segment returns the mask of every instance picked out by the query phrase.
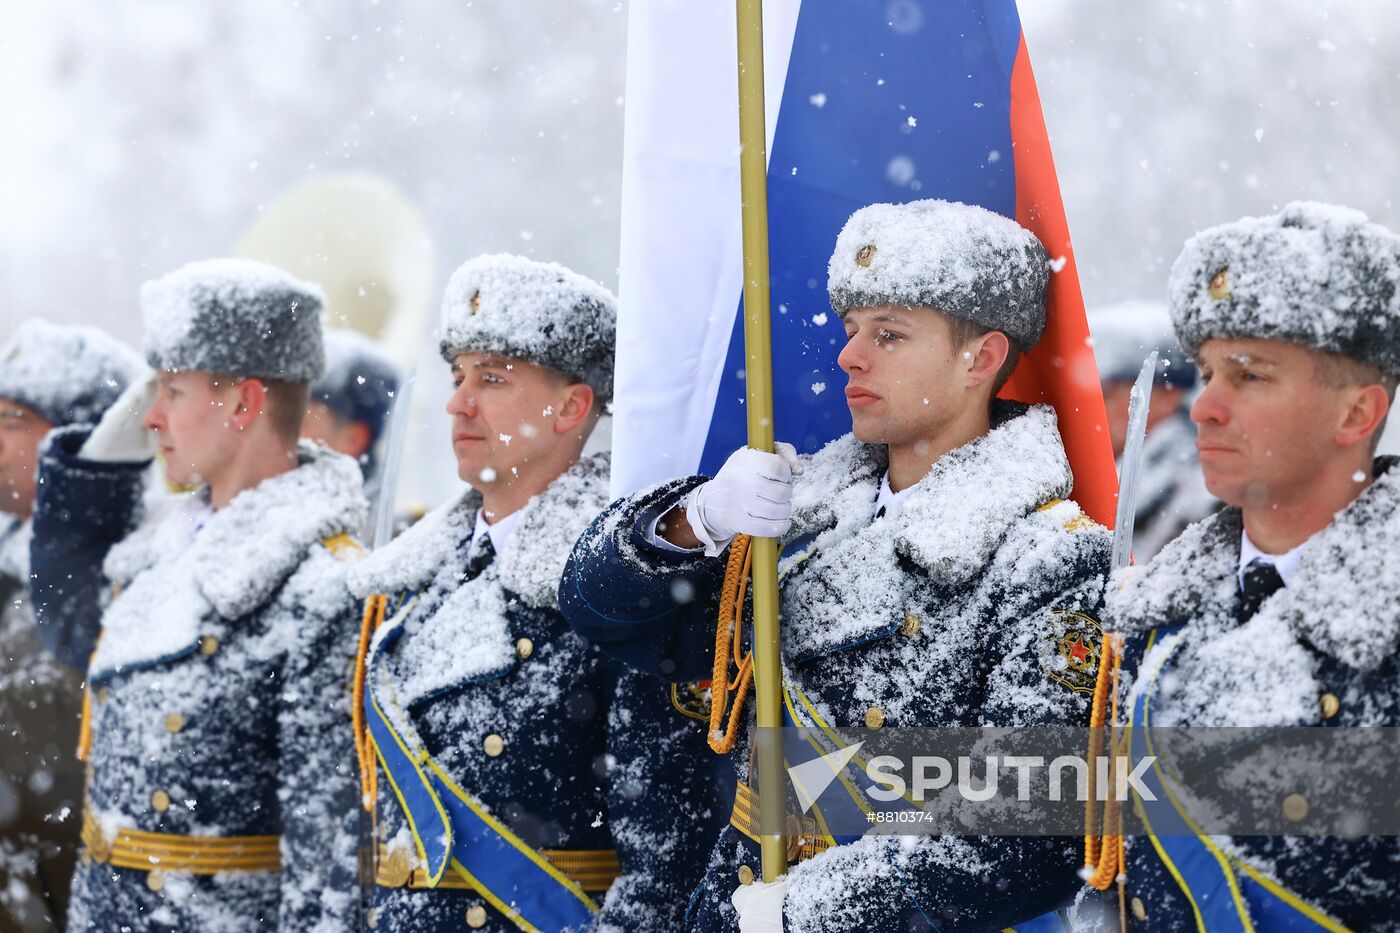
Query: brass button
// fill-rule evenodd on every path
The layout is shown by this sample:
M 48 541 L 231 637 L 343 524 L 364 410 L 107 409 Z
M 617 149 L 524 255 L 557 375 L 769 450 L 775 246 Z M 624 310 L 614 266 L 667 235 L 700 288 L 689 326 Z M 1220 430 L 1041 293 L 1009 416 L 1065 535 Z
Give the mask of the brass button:
M 1310 810 L 1310 806 L 1306 798 L 1300 794 L 1294 793 L 1284 798 L 1282 808 L 1285 818 L 1292 822 L 1300 822 L 1306 818 Z
M 1142 921 L 1147 920 L 1147 913 L 1143 901 L 1138 897 L 1133 897 L 1131 901 L 1131 909 L 1134 916 L 1137 920 Z
M 864 716 L 865 726 L 870 729 L 879 729 L 885 724 L 885 713 L 879 706 L 872 706 L 866 712 Z
M 910 638 L 917 633 L 921 625 L 921 621 L 916 615 L 912 614 L 906 614 L 898 630 L 900 634 Z
M 1319 699 L 1321 715 L 1325 719 L 1330 719 L 1336 716 L 1340 709 L 1340 700 L 1338 696 L 1330 692 L 1326 692 L 1321 695 Z
M 164 723 L 166 730 L 172 734 L 181 732 L 185 725 L 185 718 L 179 712 L 172 712 L 165 715 Z
M 751 866 L 746 864 L 740 866 L 738 870 L 738 879 L 740 884 L 746 886 L 752 884 L 755 878 L 755 873 Z
M 487 736 L 483 742 L 483 749 L 488 757 L 497 757 L 501 755 L 504 749 L 505 741 L 499 734 L 494 733 Z
M 483 927 L 486 923 L 488 918 L 486 908 L 480 904 L 475 904 L 468 909 L 466 913 L 466 922 L 469 927 L 475 929 Z
M 534 646 L 532 640 L 526 637 L 522 637 L 516 641 L 516 652 L 519 659 L 523 660 L 527 659 L 533 654 Z
M 403 847 L 387 850 L 379 868 L 380 882 L 387 887 L 397 888 L 407 884 L 410 878 L 412 868 L 408 852 Z
M 151 794 L 150 800 L 150 804 L 153 809 L 158 812 L 166 812 L 169 808 L 171 804 L 171 797 L 165 790 L 158 790 Z
M 208 635 L 201 637 L 199 644 L 199 654 L 206 656 L 210 656 L 216 653 L 220 646 L 220 641 L 216 636 Z
M 370 908 L 367 912 L 366 918 L 368 926 L 372 929 L 377 929 L 379 920 L 378 908 Z
M 152 871 L 147 874 L 146 885 L 152 892 L 158 892 L 162 890 L 164 885 L 164 877 L 160 872 Z
M 105 704 L 108 697 L 108 688 L 104 686 L 97 691 L 97 699 L 100 704 Z

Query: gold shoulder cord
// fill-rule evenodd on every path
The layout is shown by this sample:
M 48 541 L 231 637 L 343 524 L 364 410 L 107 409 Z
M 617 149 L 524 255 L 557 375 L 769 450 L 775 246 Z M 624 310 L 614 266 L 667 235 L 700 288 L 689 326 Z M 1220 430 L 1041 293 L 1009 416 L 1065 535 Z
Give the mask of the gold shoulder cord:
M 366 811 L 373 812 L 377 796 L 377 774 L 373 748 L 368 736 L 363 704 L 366 685 L 366 671 L 368 650 L 374 633 L 384 621 L 388 596 L 383 594 L 374 594 L 366 600 L 360 633 L 354 676 L 352 706 L 352 719 L 362 795 L 362 805 Z
M 1099 814 L 1096 806 L 1097 792 L 1096 784 L 1097 768 L 1091 766 L 1089 770 L 1088 793 L 1085 803 L 1085 867 L 1090 874 L 1086 881 L 1093 888 L 1104 891 L 1117 882 L 1120 922 L 1125 924 L 1126 876 L 1122 830 L 1122 801 L 1106 800 L 1103 808 L 1101 832 Z M 1117 634 L 1105 632 L 1102 639 L 1101 659 L 1091 704 L 1089 762 L 1094 762 L 1103 751 L 1105 729 L 1111 733 L 1119 718 L 1118 687 L 1122 655 Z M 1110 783 L 1114 782 L 1118 759 L 1115 754 L 1110 761 Z M 1116 749 L 1119 738 L 1113 734 L 1110 744 Z
M 732 750 L 737 738 L 743 706 L 752 687 L 753 667 L 752 653 L 742 654 L 742 638 L 744 607 L 751 566 L 750 537 L 738 534 L 733 540 L 726 566 L 716 628 L 716 640 L 711 684 L 712 698 L 710 712 L 708 743 L 716 754 L 725 754 Z M 731 691 L 735 697 L 729 712 L 728 723 L 723 722 Z M 732 655 L 736 667 L 734 679 L 730 680 L 729 668 Z

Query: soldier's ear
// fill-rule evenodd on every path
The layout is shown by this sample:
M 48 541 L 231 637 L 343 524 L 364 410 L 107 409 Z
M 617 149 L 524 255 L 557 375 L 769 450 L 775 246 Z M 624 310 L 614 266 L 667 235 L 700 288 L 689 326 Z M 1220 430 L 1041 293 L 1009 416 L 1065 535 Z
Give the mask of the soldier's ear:
M 996 377 L 1011 350 L 1009 339 L 1001 331 L 991 331 L 968 342 L 960 356 L 966 360 L 970 355 L 970 362 L 967 374 L 966 388 L 972 389 L 991 383 Z
M 1379 384 L 1349 387 L 1343 391 L 1343 401 L 1346 406 L 1341 423 L 1338 428 L 1335 439 L 1338 446 L 1345 448 L 1372 441 L 1374 435 L 1383 428 L 1390 409 L 1390 399 L 1385 387 Z
M 267 408 L 267 388 L 261 380 L 254 378 L 246 378 L 238 381 L 234 388 L 231 404 L 232 408 L 226 415 L 229 425 L 240 431 L 248 429 Z
M 566 434 L 575 431 L 585 424 L 597 403 L 594 389 L 585 383 L 572 383 L 566 387 L 564 401 L 554 416 L 554 427 L 557 434 Z

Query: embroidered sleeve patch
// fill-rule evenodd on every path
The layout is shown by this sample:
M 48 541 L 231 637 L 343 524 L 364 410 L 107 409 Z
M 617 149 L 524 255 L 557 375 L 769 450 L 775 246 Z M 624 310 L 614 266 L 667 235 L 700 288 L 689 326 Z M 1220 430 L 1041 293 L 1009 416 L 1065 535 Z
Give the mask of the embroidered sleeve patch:
M 1098 621 L 1085 613 L 1068 610 L 1054 610 L 1051 615 L 1049 638 L 1050 644 L 1044 663 L 1046 674 L 1051 680 L 1079 693 L 1092 694 L 1094 690 L 1102 645 L 1102 628 Z
M 670 686 L 671 703 L 675 710 L 685 716 L 708 723 L 710 718 L 711 700 L 710 679 L 686 683 L 675 683 Z

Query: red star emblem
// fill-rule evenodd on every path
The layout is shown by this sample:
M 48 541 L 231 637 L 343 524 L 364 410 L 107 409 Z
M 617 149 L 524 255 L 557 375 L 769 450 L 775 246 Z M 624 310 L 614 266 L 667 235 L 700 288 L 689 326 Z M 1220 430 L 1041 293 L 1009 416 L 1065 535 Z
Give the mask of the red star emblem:
M 1081 641 L 1078 640 L 1070 644 L 1069 651 L 1071 658 L 1078 663 L 1084 663 L 1087 659 L 1090 653 L 1089 648 Z

